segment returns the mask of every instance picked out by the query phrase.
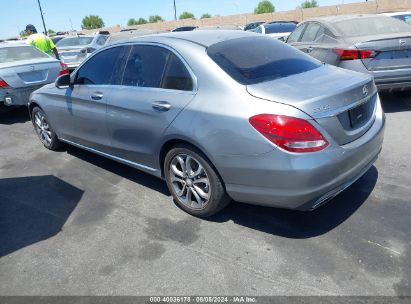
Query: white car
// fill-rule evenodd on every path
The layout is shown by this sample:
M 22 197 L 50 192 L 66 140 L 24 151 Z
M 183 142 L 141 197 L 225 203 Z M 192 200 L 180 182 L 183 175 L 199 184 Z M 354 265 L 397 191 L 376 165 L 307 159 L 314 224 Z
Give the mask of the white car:
M 383 15 L 389 16 L 395 18 L 396 18 L 405 22 L 411 25 L 411 11 L 405 11 L 407 12 L 403 12 L 387 13 L 383 13 Z
M 282 41 L 285 41 L 288 37 L 294 30 L 296 28 L 296 24 L 292 22 L 274 22 L 272 23 L 266 23 L 259 26 L 255 29 L 253 30 L 254 32 L 263 34 L 278 39 Z

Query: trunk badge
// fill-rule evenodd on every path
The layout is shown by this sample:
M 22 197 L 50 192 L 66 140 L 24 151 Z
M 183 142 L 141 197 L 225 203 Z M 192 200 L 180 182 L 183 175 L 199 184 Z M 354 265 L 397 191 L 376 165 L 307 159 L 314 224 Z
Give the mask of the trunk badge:
M 363 88 L 362 92 L 363 92 L 364 97 L 368 96 L 369 92 L 369 90 L 367 86 L 365 85 Z
M 406 40 L 404 39 L 400 39 L 399 42 L 400 47 L 404 46 L 406 44 Z
M 34 71 L 35 69 L 35 67 L 34 66 L 30 66 L 30 71 Z

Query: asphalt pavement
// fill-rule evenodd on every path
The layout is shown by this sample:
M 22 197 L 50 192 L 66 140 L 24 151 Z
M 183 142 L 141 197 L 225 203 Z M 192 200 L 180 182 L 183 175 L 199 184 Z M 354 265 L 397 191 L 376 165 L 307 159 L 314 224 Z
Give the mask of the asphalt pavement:
M 254 206 L 234 202 L 219 214 L 205 221 L 188 215 L 176 207 L 163 181 L 129 167 L 70 146 L 58 152 L 47 151 L 37 138 L 25 109 L 0 114 L 0 295 L 388 295 L 411 295 L 411 97 L 383 94 L 382 98 L 387 117 L 387 126 L 383 150 L 376 164 L 357 182 L 326 205 L 312 212 L 301 212 Z

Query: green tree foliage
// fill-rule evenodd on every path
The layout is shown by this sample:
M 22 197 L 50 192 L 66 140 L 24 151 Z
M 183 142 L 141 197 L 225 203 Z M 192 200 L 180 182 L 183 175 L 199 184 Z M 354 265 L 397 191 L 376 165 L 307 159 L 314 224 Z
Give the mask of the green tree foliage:
M 308 0 L 304 1 L 301 5 L 302 8 L 309 8 L 318 7 L 318 2 L 315 0 Z
M 84 17 L 82 21 L 82 29 L 88 29 L 86 30 L 92 29 L 96 29 L 104 27 L 105 25 L 102 18 L 96 15 L 91 15 Z
M 149 23 L 155 23 L 159 22 L 164 21 L 162 17 L 158 15 L 153 15 L 155 16 L 150 16 L 149 19 Z
M 145 24 L 148 23 L 146 19 L 142 18 L 137 19 L 131 18 L 130 18 L 127 23 L 128 26 L 139 25 Z
M 137 20 L 133 18 L 130 18 L 127 23 L 128 26 L 131 26 L 136 25 Z
M 211 15 L 208 13 L 204 13 L 201 17 L 201 19 L 211 18 Z
M 270 13 L 275 12 L 275 7 L 270 1 L 266 0 L 262 1 L 261 0 L 256 8 L 255 7 L 254 13 L 257 14 Z
M 25 30 L 21 30 L 23 31 L 20 31 L 19 36 L 22 38 L 29 36 L 28 35 L 26 31 Z
M 149 22 L 145 19 L 140 17 L 137 21 L 138 22 L 135 24 L 139 25 L 146 24 Z
M 48 35 L 51 35 L 56 33 L 54 30 L 50 29 L 48 29 Z
M 180 14 L 179 18 L 180 20 L 185 19 L 195 19 L 195 18 L 194 14 L 193 14 L 189 12 L 186 11 L 184 12 L 181 14 Z

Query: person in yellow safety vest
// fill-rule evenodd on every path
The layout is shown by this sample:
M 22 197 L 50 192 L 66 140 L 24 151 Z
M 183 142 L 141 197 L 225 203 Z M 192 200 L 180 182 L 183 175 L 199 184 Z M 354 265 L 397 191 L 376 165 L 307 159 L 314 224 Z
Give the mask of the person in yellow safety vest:
M 54 52 L 56 59 L 60 60 L 60 57 L 58 52 L 52 40 L 47 36 L 43 34 L 38 34 L 36 28 L 32 25 L 30 24 L 26 26 L 26 33 L 31 36 L 29 36 L 26 43 L 35 47 L 51 56 L 52 56 Z

